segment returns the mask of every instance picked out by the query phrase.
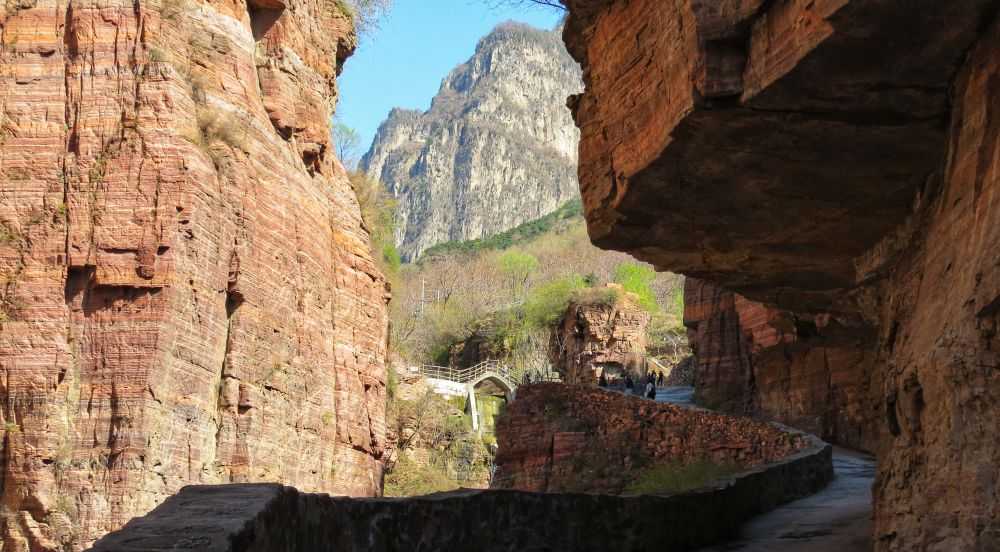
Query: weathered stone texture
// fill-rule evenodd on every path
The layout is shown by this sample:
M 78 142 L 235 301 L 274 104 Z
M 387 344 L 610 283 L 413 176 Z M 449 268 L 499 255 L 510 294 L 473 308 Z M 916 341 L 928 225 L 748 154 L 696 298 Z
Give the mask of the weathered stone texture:
M 0 153 L 0 358 L 3 433 L 2 532 L 4 551 L 77 550 L 190 483 L 277 481 L 316 491 L 369 495 L 380 492 L 384 427 L 385 283 L 371 258 L 357 203 L 339 163 L 332 157 L 327 122 L 335 95 L 334 77 L 355 43 L 349 20 L 327 1 L 299 0 L 248 6 L 242 2 L 53 2 L 8 3 L 4 13 L 0 79 L 3 114 Z
M 748 468 L 776 462 L 810 446 L 811 440 L 803 434 L 785 432 L 771 424 L 676 406 L 583 386 L 546 383 L 519 387 L 517 400 L 509 405 L 497 425 L 498 451 L 493 487 L 541 492 L 580 492 L 621 493 L 644 467 L 667 463 L 686 464 L 703 459 Z
M 472 58 L 450 71 L 426 112 L 394 109 L 380 127 L 360 166 L 371 176 L 381 180 L 398 201 L 396 238 L 403 260 L 414 260 L 436 243 L 486 238 L 548 214 L 579 195 L 575 169 L 579 134 L 565 105 L 565 97 L 581 91 L 580 69 L 567 53 L 557 31 L 536 29 L 520 23 L 506 22 L 481 39 Z
M 636 381 L 645 374 L 646 332 L 651 316 L 628 297 L 606 302 L 574 302 L 569 305 L 565 313 L 551 333 L 548 355 L 554 370 L 559 373 L 563 382 L 579 384 L 596 384 L 601 373 L 605 372 L 607 376 L 623 377 L 629 373 Z M 617 293 L 624 295 L 620 287 L 615 286 Z
M 1000 21 L 995 21 L 971 52 L 955 84 L 948 153 L 941 189 L 929 190 L 917 215 L 918 237 L 882 287 L 879 360 L 884 364 L 875 401 L 884 434 L 877 450 L 879 462 L 876 484 L 876 537 L 882 550 L 1000 550 L 1000 479 L 996 478 L 1000 457 L 1000 345 L 997 332 L 1000 313 L 1000 107 Z
M 576 494 L 550 495 L 512 491 L 458 491 L 402 500 L 357 499 L 300 493 L 290 488 L 264 484 L 188 487 L 146 516 L 132 521 L 125 528 L 102 539 L 92 550 L 96 552 L 150 552 L 195 549 L 205 552 L 386 552 L 404 550 L 477 550 L 487 552 L 508 552 L 512 550 L 563 550 L 604 552 L 610 550 L 695 550 L 733 536 L 742 522 L 756 514 L 824 487 L 832 476 L 829 447 L 809 451 L 765 471 L 751 473 L 710 491 L 668 496 L 647 495 L 626 497 Z
M 823 488 L 833 476 L 830 446 L 810 437 L 810 447 L 781 462 L 739 475 L 712 488 L 669 496 L 619 496 L 576 494 L 544 494 L 514 491 L 458 491 L 407 499 L 357 499 L 302 493 L 287 487 L 265 484 L 186 487 L 146 516 L 133 520 L 121 530 L 102 538 L 92 550 L 96 552 L 148 552 L 189 549 L 211 552 L 354 552 L 469 550 L 508 552 L 512 550 L 563 550 L 604 552 L 610 550 L 694 550 L 730 538 L 747 518 Z
M 917 191 L 939 164 L 946 142 L 942 121 L 949 117 L 948 88 L 994 1 L 985 0 L 897 2 L 832 0 L 761 3 L 761 11 L 733 10 L 723 29 L 716 28 L 720 19 L 690 0 L 566 0 L 572 14 L 563 33 L 570 53 L 583 65 L 586 92 L 572 100 L 575 118 L 581 132 L 579 180 L 591 236 L 598 245 L 623 250 L 658 266 L 719 283 L 756 300 L 766 300 L 792 310 L 848 309 L 854 298 L 838 291 L 857 282 L 854 260 L 907 218 Z M 737 75 L 738 88 L 716 96 L 701 83 L 732 79 L 733 63 L 712 63 L 721 47 L 733 48 L 745 67 Z
M 892 2 L 843 0 L 742 3 L 722 16 L 694 0 L 566 0 L 571 12 L 564 36 L 571 52 L 583 65 L 587 92 L 572 101 L 581 131 L 580 178 L 589 229 L 596 242 L 711 283 L 687 312 L 700 357 L 701 396 L 714 394 L 731 408 L 770 415 L 876 451 L 879 459 L 874 541 L 878 550 L 991 550 L 1000 548 L 997 424 L 1000 387 L 994 328 L 1000 287 L 997 271 L 998 185 L 998 3 L 994 0 Z
M 869 451 L 875 449 L 876 423 L 868 406 L 868 388 L 874 357 L 871 344 L 827 315 L 797 315 L 751 301 L 738 294 L 725 291 L 700 280 L 688 278 L 685 283 L 685 321 L 695 356 L 694 383 L 697 403 L 726 412 L 770 418 L 816 434 L 829 441 Z

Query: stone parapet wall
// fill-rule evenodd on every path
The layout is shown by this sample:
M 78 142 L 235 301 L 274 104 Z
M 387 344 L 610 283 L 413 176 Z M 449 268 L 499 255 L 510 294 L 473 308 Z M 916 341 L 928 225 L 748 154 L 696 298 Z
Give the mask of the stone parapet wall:
M 747 472 L 707 490 L 672 496 L 620 496 L 581 494 L 548 494 L 514 491 L 459 491 L 409 499 L 353 499 L 301 493 L 291 488 L 265 484 L 186 487 L 144 518 L 138 518 L 96 544 L 91 552 L 155 552 L 190 548 L 204 552 L 334 552 L 354 552 L 466 550 L 505 552 L 512 550 L 565 550 L 582 551 L 635 550 L 692 550 L 733 537 L 741 523 L 750 517 L 823 488 L 833 478 L 831 447 L 811 437 L 809 447 L 782 461 Z
M 799 432 L 789 432 L 767 423 L 657 402 L 589 387 L 546 383 L 519 387 L 518 400 L 509 405 L 497 425 L 498 451 L 493 487 L 540 492 L 582 492 L 621 493 L 643 469 L 665 464 L 681 466 L 703 461 L 735 468 L 750 468 L 777 462 L 811 446 L 811 438 Z

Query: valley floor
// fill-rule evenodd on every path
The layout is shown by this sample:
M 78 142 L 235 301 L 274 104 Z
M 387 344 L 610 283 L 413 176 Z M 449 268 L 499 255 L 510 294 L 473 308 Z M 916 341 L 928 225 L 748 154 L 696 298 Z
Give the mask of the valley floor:
M 812 496 L 788 504 L 752 520 L 743 527 L 739 538 L 729 543 L 704 549 L 700 552 L 866 552 L 871 550 L 872 516 L 872 502 L 871 487 L 874 479 L 875 461 L 871 456 L 841 448 L 834 448 L 835 479 L 826 489 Z M 657 401 L 692 406 L 692 387 L 668 387 L 657 389 Z

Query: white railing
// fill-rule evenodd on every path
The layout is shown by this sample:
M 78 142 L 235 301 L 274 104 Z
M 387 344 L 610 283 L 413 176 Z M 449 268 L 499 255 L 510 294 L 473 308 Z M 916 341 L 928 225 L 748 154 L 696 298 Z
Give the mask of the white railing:
M 509 367 L 496 360 L 488 360 L 468 368 L 460 368 L 425 365 L 421 367 L 421 373 L 427 377 L 447 380 L 459 383 L 468 383 L 473 382 L 487 375 L 500 378 L 512 388 L 517 386 L 516 378 Z
M 488 360 L 468 368 L 459 368 L 430 365 L 420 366 L 420 372 L 426 377 L 451 381 L 459 383 L 468 383 L 475 382 L 487 376 L 495 377 L 503 381 L 512 390 L 518 386 L 524 377 L 526 370 L 515 370 L 498 360 Z M 531 376 L 531 381 L 559 381 L 559 377 L 548 369 L 544 372 L 534 372 Z

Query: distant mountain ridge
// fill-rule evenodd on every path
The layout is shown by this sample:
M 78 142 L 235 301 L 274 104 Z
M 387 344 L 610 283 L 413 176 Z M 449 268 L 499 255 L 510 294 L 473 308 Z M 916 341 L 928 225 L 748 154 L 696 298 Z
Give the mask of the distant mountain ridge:
M 569 57 L 561 40 L 561 29 L 546 31 L 518 23 L 502 23 L 480 41 L 473 56 L 447 75 L 427 112 L 394 108 L 379 128 L 371 148 L 362 159 L 360 169 L 380 180 L 398 201 L 396 241 L 403 259 L 410 262 L 436 244 L 486 238 L 542 217 L 579 196 L 576 169 L 578 133 L 564 100 L 582 90 L 579 66 Z

